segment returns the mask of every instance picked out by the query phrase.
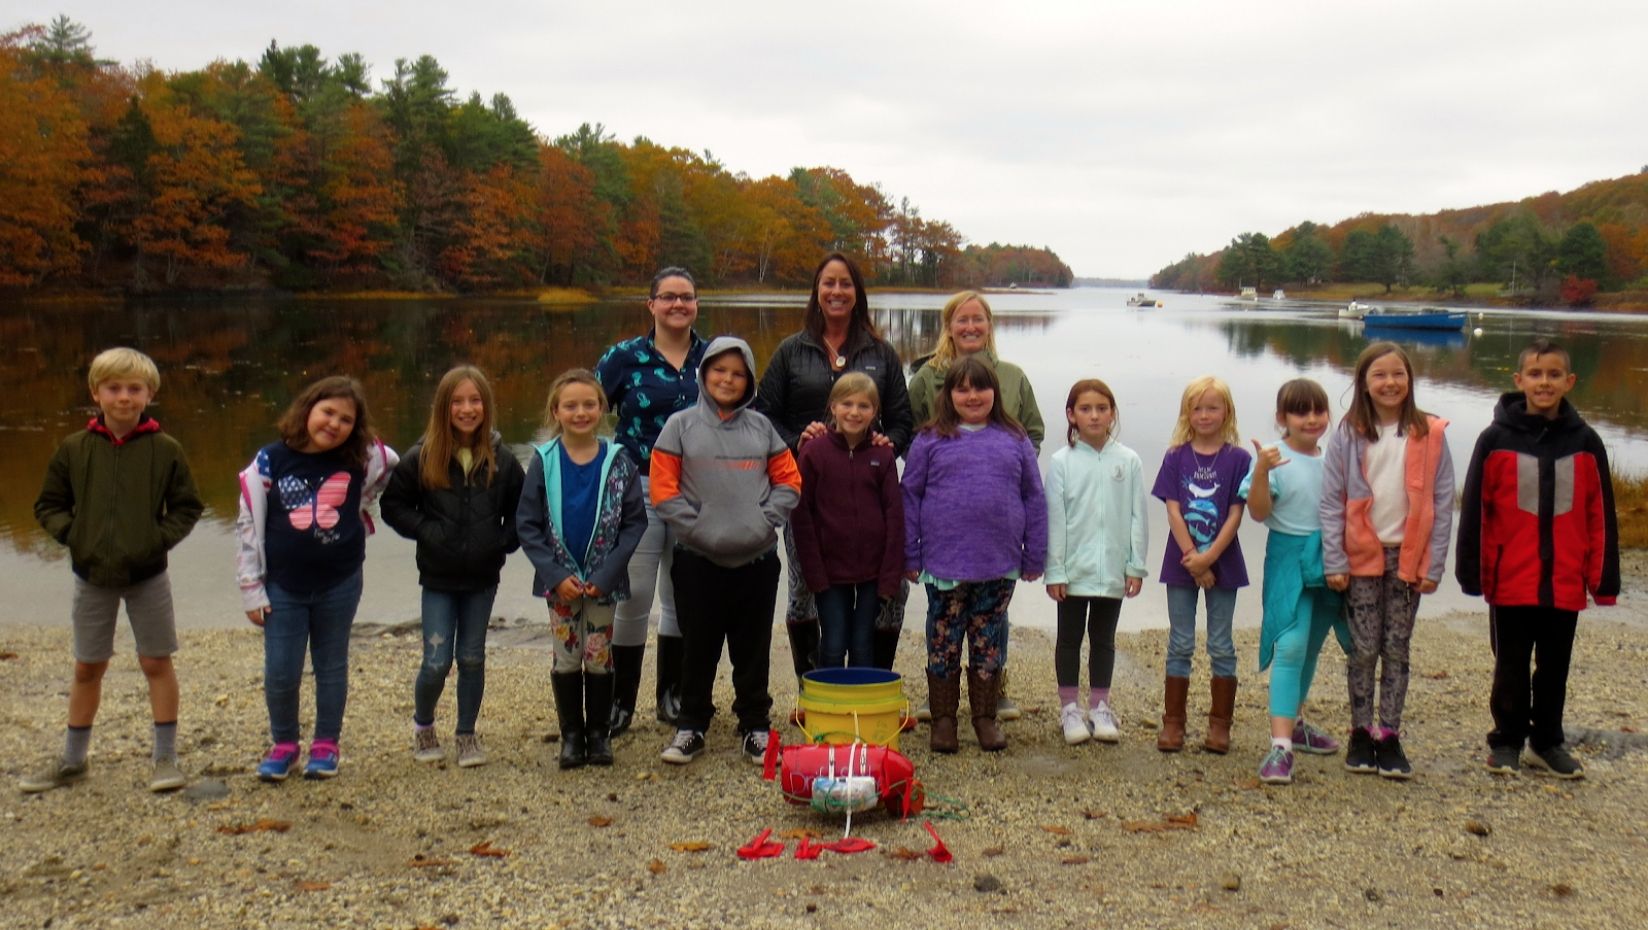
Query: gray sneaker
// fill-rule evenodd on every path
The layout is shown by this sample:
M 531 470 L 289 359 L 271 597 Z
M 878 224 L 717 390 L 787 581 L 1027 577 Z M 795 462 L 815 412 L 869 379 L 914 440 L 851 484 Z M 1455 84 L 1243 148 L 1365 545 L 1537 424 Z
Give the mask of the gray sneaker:
M 39 793 L 62 787 L 70 786 L 84 779 L 88 770 L 88 762 L 82 762 L 76 765 L 58 758 L 36 774 L 23 777 L 19 782 L 19 789 L 25 793 Z
M 467 734 L 457 734 L 455 738 L 458 756 L 457 763 L 460 768 L 466 768 L 484 765 L 488 762 L 488 758 L 482 746 L 478 735 L 471 733 Z
M 1521 762 L 1537 772 L 1561 779 L 1584 779 L 1584 767 L 1561 745 L 1541 750 L 1530 746 L 1521 758 Z
M 439 762 L 444 759 L 444 752 L 439 742 L 438 737 L 433 727 L 423 728 L 414 728 L 414 757 L 415 761 L 427 763 Z
M 188 778 L 179 767 L 176 758 L 168 758 L 154 762 L 150 783 L 149 790 L 157 793 L 177 790 L 186 787 L 188 783 Z

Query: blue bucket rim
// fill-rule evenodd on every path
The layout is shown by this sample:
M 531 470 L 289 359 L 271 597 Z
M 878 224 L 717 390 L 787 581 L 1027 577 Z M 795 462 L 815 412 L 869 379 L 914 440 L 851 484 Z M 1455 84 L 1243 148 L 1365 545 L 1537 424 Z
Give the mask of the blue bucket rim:
M 804 673 L 803 678 L 820 684 L 853 686 L 854 685 L 869 685 L 888 684 L 902 681 L 902 674 L 890 670 L 870 667 L 839 667 L 816 669 Z

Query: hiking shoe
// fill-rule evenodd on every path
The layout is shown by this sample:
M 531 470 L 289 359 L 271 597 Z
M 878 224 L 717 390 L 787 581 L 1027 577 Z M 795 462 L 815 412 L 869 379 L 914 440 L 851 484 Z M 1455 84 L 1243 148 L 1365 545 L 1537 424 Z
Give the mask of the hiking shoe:
M 1080 707 L 1074 702 L 1064 704 L 1060 713 L 1060 721 L 1064 740 L 1067 745 L 1075 746 L 1085 743 L 1092 737 L 1086 716 Z
M 460 768 L 468 768 L 484 765 L 489 761 L 478 736 L 473 733 L 455 735 L 455 739 L 457 750 L 457 763 Z
M 1521 761 L 1531 768 L 1553 777 L 1565 779 L 1584 779 L 1584 767 L 1561 745 L 1541 750 L 1530 747 L 1522 756 Z
M 287 779 L 297 764 L 299 749 L 296 744 L 281 744 L 271 748 L 257 767 L 257 778 L 265 782 L 282 782 Z
M 441 762 L 444 758 L 444 753 L 434 727 L 414 727 L 414 761 L 428 763 Z
M 1377 772 L 1378 767 L 1374 741 L 1366 728 L 1353 728 L 1345 755 L 1344 766 L 1349 772 L 1365 774 Z
M 1102 700 L 1088 713 L 1088 724 L 1094 738 L 1100 742 L 1115 743 L 1119 741 L 1119 726 L 1116 718 L 1107 700 Z
M 1294 761 L 1294 753 L 1290 750 L 1273 744 L 1262 761 L 1258 771 L 1258 777 L 1261 782 L 1267 784 L 1291 784 Z
M 683 765 L 692 762 L 705 748 L 704 732 L 690 729 L 678 729 L 672 741 L 663 751 L 661 755 L 662 760 L 669 763 Z
M 1023 712 L 1016 702 L 1005 694 L 999 694 L 996 703 L 996 715 L 998 720 L 1003 721 L 1019 720 L 1022 716 Z
M 335 745 L 311 745 L 308 759 L 303 774 L 305 779 L 316 780 L 333 778 L 339 773 L 340 753 Z
M 1319 755 L 1335 755 L 1341 747 L 1339 741 L 1324 731 L 1306 722 L 1303 718 L 1299 718 L 1295 724 L 1291 738 L 1293 751 Z
M 186 787 L 189 780 L 179 767 L 176 758 L 168 758 L 154 762 L 151 778 L 148 786 L 150 791 L 158 793 L 176 790 Z
M 1491 746 L 1489 755 L 1486 761 L 1486 768 L 1491 773 L 1504 775 L 1517 774 L 1520 768 L 1520 751 L 1517 747 L 1503 746 Z
M 760 765 L 764 764 L 766 754 L 768 750 L 770 735 L 768 729 L 752 730 L 743 733 L 741 739 L 741 750 L 745 757 L 754 764 Z
M 23 777 L 19 782 L 19 789 L 25 793 L 39 793 L 62 787 L 70 786 L 84 779 L 88 771 L 88 763 L 71 764 L 59 757 L 35 774 Z
M 1404 752 L 1397 734 L 1394 732 L 1375 743 L 1375 752 L 1378 775 L 1389 779 L 1404 780 L 1412 778 L 1413 770 Z
M 929 724 L 932 720 L 932 716 L 929 702 L 924 699 L 914 713 L 914 718 L 918 721 Z

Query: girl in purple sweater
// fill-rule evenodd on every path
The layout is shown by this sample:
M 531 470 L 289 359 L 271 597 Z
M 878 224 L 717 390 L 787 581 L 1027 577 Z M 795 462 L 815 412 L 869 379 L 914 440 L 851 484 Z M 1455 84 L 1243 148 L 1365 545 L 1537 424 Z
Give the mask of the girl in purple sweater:
M 996 702 L 1007 628 L 1005 615 L 1017 580 L 1037 581 L 1043 572 L 1047 546 L 1047 510 L 1035 452 L 1023 427 L 996 403 L 1001 388 L 993 369 L 970 356 L 952 365 L 936 398 L 933 419 L 916 438 L 907 455 L 903 482 L 907 577 L 925 583 L 929 605 L 927 626 L 929 699 L 932 715 L 930 746 L 934 752 L 956 753 L 962 641 L 968 639 L 968 686 L 971 718 L 981 749 L 998 752 L 1006 747 L 1006 738 L 997 725 Z
M 836 381 L 828 397 L 829 432 L 802 443 L 799 461 L 802 483 L 800 504 L 792 514 L 792 528 L 801 572 L 808 589 L 815 595 L 821 625 L 820 668 L 875 665 L 874 632 L 882 600 L 898 595 L 903 575 L 904 522 L 895 450 L 891 445 L 874 445 L 869 434 L 878 417 L 879 399 L 875 382 L 863 372 L 848 372 Z

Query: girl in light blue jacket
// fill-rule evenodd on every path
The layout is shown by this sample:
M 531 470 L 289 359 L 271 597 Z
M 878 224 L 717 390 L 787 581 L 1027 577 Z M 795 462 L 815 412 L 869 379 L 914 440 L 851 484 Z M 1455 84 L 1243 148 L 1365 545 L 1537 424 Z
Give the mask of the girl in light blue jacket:
M 1119 741 L 1119 729 L 1108 698 L 1115 656 L 1115 637 L 1122 597 L 1136 597 L 1147 574 L 1148 522 L 1142 464 L 1137 454 L 1113 438 L 1117 415 L 1114 394 L 1101 379 L 1084 379 L 1071 386 L 1066 405 L 1068 447 L 1054 452 L 1046 480 L 1049 541 L 1045 582 L 1049 596 L 1058 603 L 1055 663 L 1062 732 L 1067 743 L 1073 746 L 1094 738 L 1107 743 Z M 1078 701 L 1079 666 L 1084 627 L 1089 638 L 1089 709 L 1084 713 Z

